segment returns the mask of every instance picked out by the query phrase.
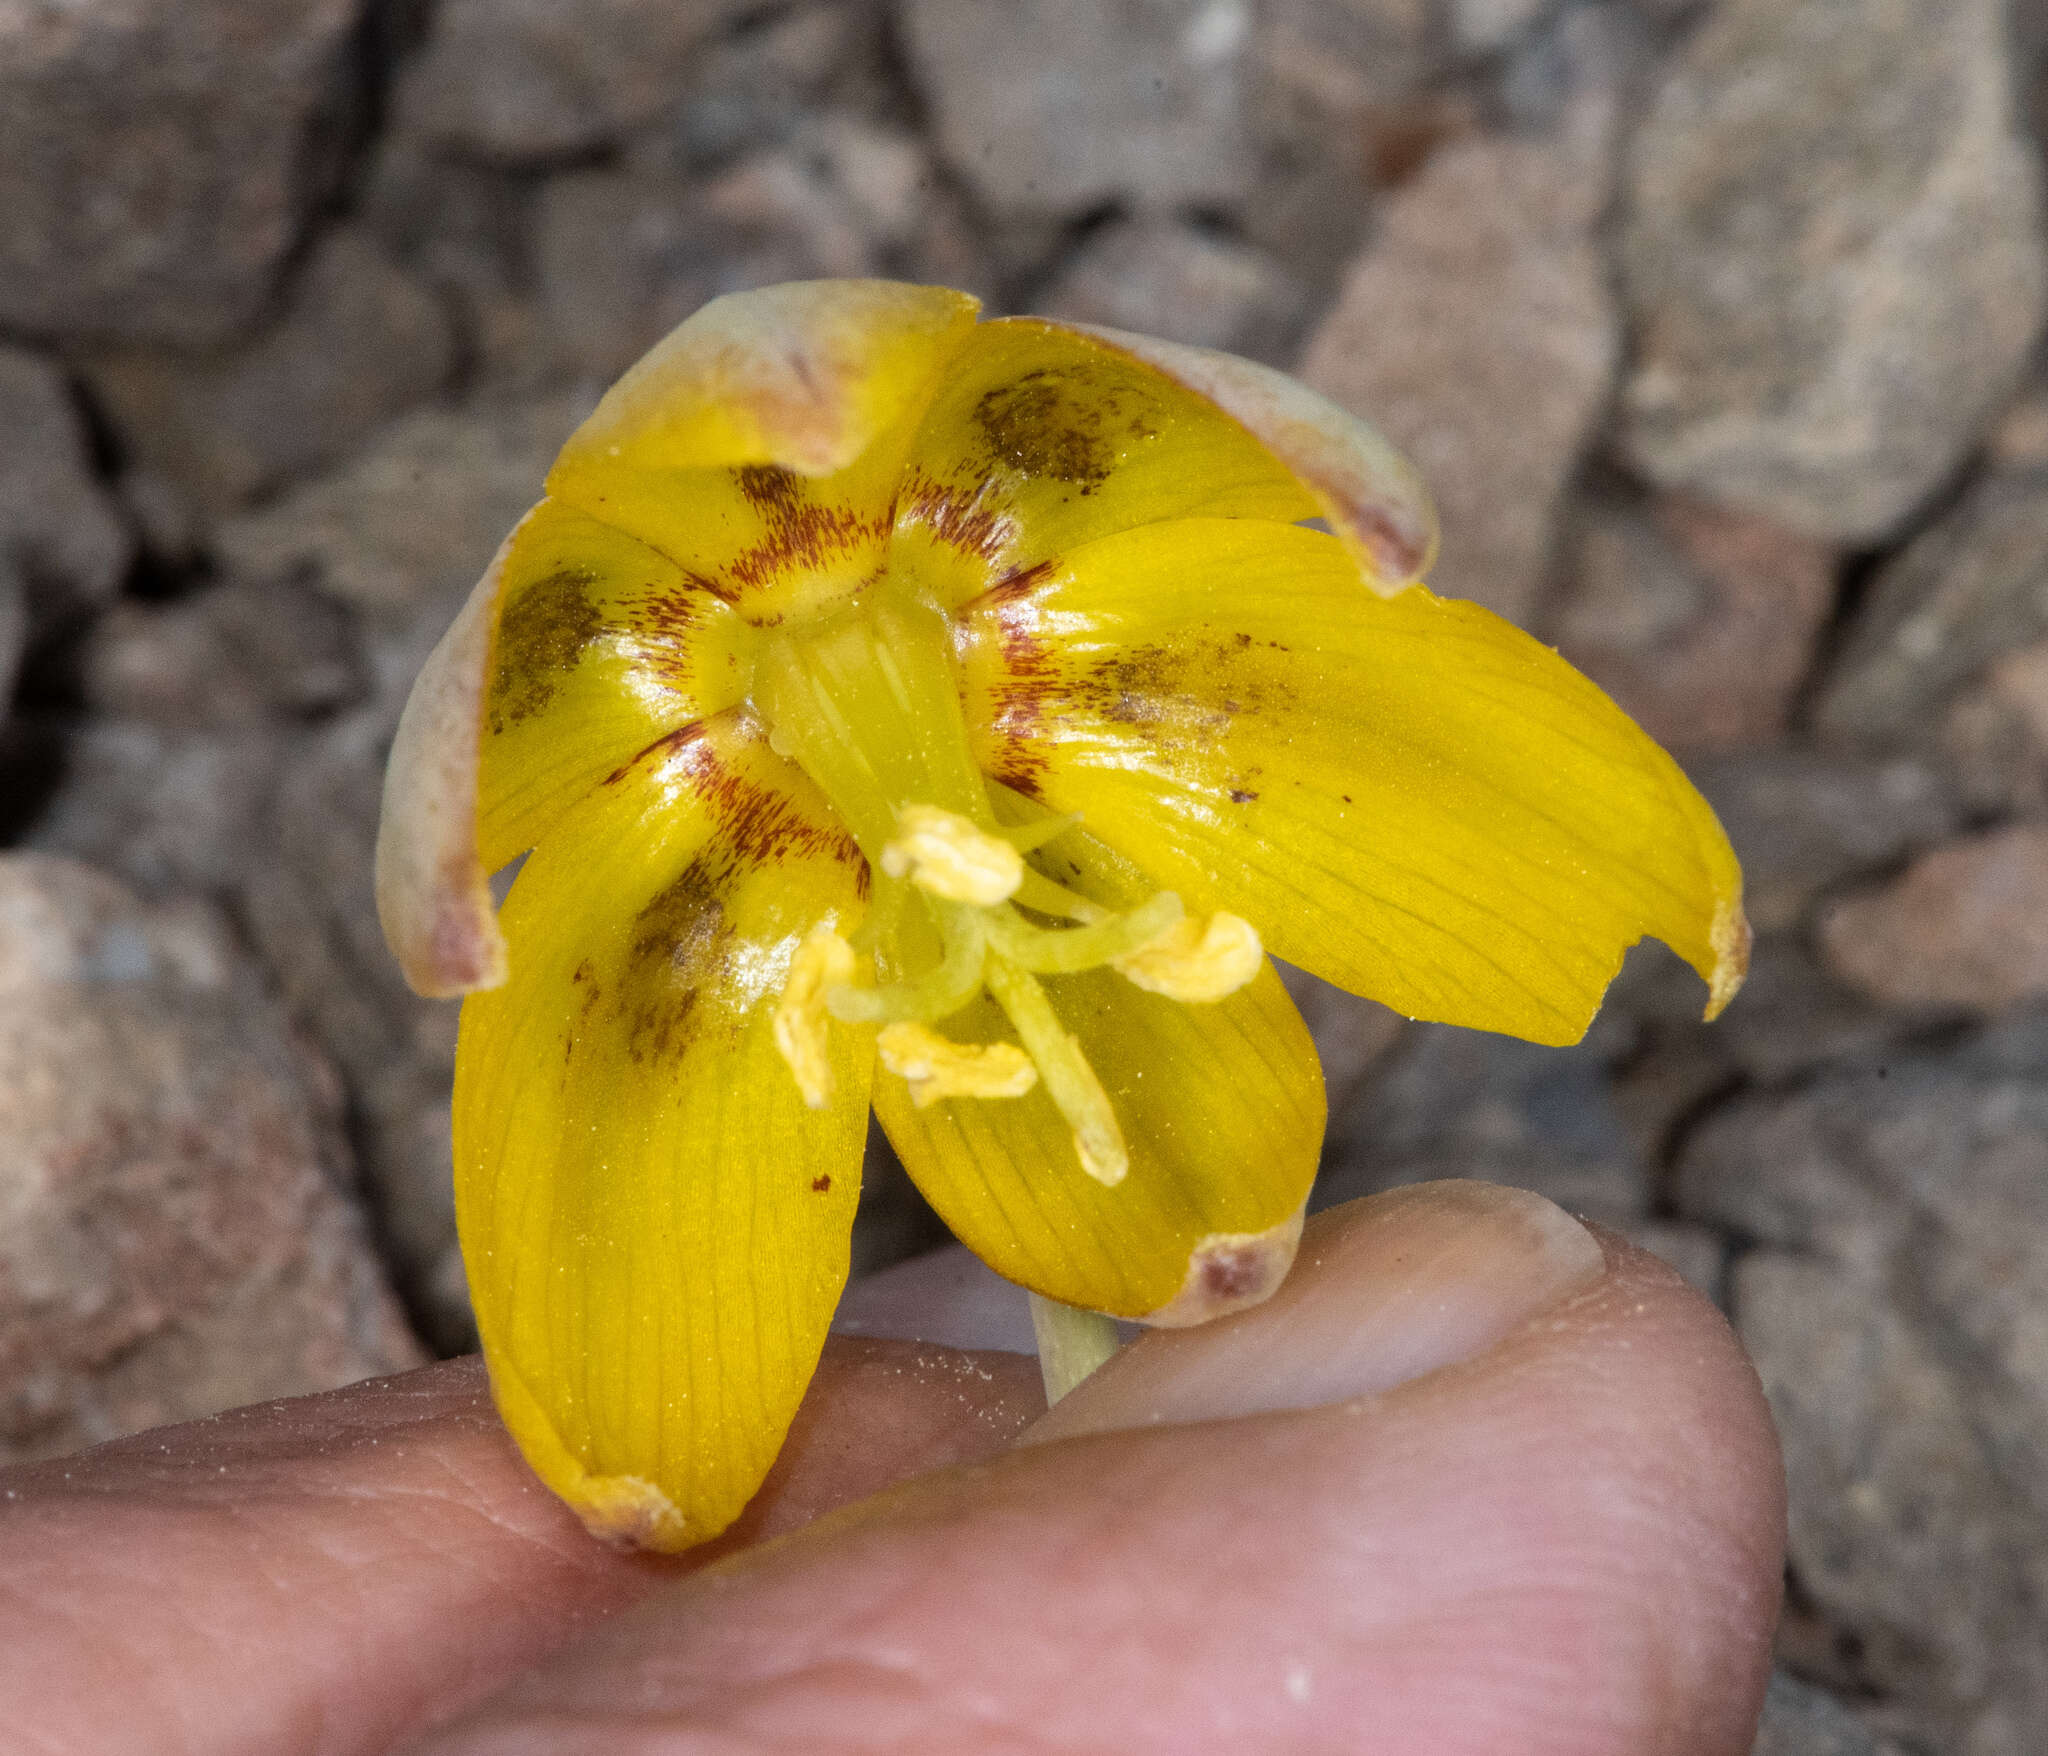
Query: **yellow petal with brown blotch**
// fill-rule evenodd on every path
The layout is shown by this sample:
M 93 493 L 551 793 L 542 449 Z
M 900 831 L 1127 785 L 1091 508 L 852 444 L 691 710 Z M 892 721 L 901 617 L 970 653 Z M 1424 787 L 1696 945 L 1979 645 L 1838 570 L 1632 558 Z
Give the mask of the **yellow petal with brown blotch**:
M 972 331 L 979 302 L 951 290 L 873 281 L 833 281 L 772 287 L 715 299 L 672 332 L 619 381 L 563 449 L 547 480 L 549 494 L 647 542 L 754 621 L 767 625 L 829 605 L 857 590 L 880 566 L 906 442 L 950 361 Z
M 842 1027 L 830 1039 L 837 1100 L 809 1110 L 773 1042 L 772 1017 L 794 948 L 821 919 L 850 928 L 862 910 L 859 856 L 808 781 L 769 751 L 745 715 L 727 714 L 669 739 L 571 807 L 522 868 L 503 912 L 513 959 L 506 985 L 465 1002 L 454 1108 L 457 1215 L 471 1291 L 497 1404 L 533 1468 L 599 1535 L 665 1550 L 713 1537 L 746 1505 L 772 1461 L 816 1363 L 847 1269 L 873 1052 L 870 1033 Z
M 1091 325 L 1072 325 L 1155 367 L 1182 386 L 1205 397 L 1244 426 L 1313 492 L 1319 509 L 1360 564 L 1365 583 L 1389 594 L 1423 577 L 1438 553 L 1439 532 L 1435 507 L 1416 468 L 1373 427 L 1300 382 L 1272 368 L 1227 353 Z
M 742 700 L 751 681 L 755 630 L 645 543 L 549 499 L 520 525 L 501 569 L 498 617 L 483 697 L 478 810 L 480 855 L 487 872 L 536 844 L 561 812 L 615 769 L 684 723 L 716 714 Z
M 898 500 L 891 568 L 909 570 L 935 601 L 953 608 L 995 583 L 1092 539 L 1156 521 L 1201 514 L 1291 522 L 1319 514 L 1322 505 L 1249 430 L 1207 398 L 1107 340 L 1040 319 L 1012 318 L 981 325 L 955 358 L 911 445 Z
M 753 630 L 653 549 L 574 510 L 545 499 L 515 528 L 423 669 L 401 719 L 387 775 L 377 855 L 377 898 L 385 930 L 409 981 L 422 993 L 441 997 L 494 985 L 504 977 L 504 955 L 486 885 L 488 874 L 535 843 L 560 811 L 615 768 L 676 727 L 734 704 L 751 680 Z
M 1220 1002 L 1190 1007 L 1141 990 L 1106 968 L 1042 980 L 1064 1029 L 1076 1038 L 1115 1110 L 1129 1153 L 1129 1171 L 1111 1188 L 1082 1169 L 1071 1131 L 1041 1082 L 1019 1098 L 945 1099 L 921 1109 L 905 1080 L 878 1073 L 874 1088 L 875 1109 L 910 1174 L 955 1235 L 999 1273 L 1061 1303 L 1137 1318 L 1186 1324 L 1262 1298 L 1276 1288 L 1290 1261 L 1298 1218 L 1316 1170 L 1326 1115 L 1320 1068 L 1308 1032 L 1269 963 L 1249 985 Z M 1112 907 L 1130 906 L 1151 888 L 1130 865 L 1078 833 L 1055 842 L 1077 887 Z M 941 1034 L 960 1042 L 1016 1042 L 1016 1034 L 998 1006 L 985 996 L 940 1023 Z
M 1024 589 L 994 590 L 965 614 L 965 707 L 986 770 L 1055 813 L 1080 812 L 1088 829 L 1199 910 L 1225 908 L 1252 921 L 1273 953 L 1407 1014 L 1565 1044 L 1582 1036 L 1627 947 L 1646 934 L 1665 940 L 1710 983 L 1710 1017 L 1738 987 L 1748 956 L 1737 862 L 1711 810 L 1666 754 L 1557 654 L 1481 608 L 1412 588 L 1388 598 L 1367 591 L 1342 544 L 1314 530 L 1201 519 L 1133 531 L 1079 548 Z

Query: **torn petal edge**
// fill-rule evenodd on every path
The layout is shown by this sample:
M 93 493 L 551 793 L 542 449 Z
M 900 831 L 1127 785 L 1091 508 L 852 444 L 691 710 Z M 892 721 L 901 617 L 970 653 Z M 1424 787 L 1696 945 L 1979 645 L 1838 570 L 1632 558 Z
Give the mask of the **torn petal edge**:
M 1154 367 L 1231 416 L 1316 495 L 1339 538 L 1363 566 L 1368 585 L 1389 596 L 1420 580 L 1436 560 L 1440 528 L 1429 491 L 1413 465 L 1372 426 L 1278 370 L 1230 354 L 1090 324 L 1047 319 L 1054 326 L 1090 335 Z
M 1305 1205 L 1280 1224 L 1260 1232 L 1207 1234 L 1193 1247 L 1181 1290 L 1170 1302 L 1136 1319 L 1147 1327 L 1190 1328 L 1263 1302 L 1279 1289 L 1293 1262 L 1304 1222 Z
M 508 556 L 537 506 L 508 535 L 456 618 L 424 664 L 401 715 L 386 772 L 375 858 L 375 893 L 380 925 L 410 987 L 426 998 L 445 998 L 499 986 L 508 978 L 507 952 L 481 862 L 477 829 L 483 698 L 500 592 Z

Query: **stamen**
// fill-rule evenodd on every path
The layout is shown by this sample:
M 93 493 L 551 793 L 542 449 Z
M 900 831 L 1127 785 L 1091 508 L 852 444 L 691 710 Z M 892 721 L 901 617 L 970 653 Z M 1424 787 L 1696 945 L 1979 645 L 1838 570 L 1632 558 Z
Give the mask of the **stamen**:
M 1091 969 L 1147 947 L 1182 920 L 1185 910 L 1174 892 L 1161 892 L 1126 914 L 1112 915 L 1091 924 L 1065 928 L 1045 928 L 1029 925 L 1011 909 L 991 910 L 986 918 L 990 944 L 1020 967 L 1038 974 L 1068 974 Z
M 824 1002 L 833 1016 L 847 1022 L 934 1021 L 961 1009 L 980 990 L 986 942 L 985 927 L 990 917 L 982 911 L 955 904 L 934 903 L 944 949 L 940 965 L 917 980 L 869 988 L 840 985 L 829 989 Z
M 1057 1108 L 1073 1130 L 1076 1151 L 1085 1172 L 1108 1187 L 1119 1183 L 1128 1171 L 1128 1153 L 1113 1107 L 1077 1041 L 1063 1028 L 1038 981 L 997 952 L 989 954 L 984 975 L 991 994 L 1008 1015 Z
M 1184 918 L 1172 925 L 1152 944 L 1113 959 L 1113 966 L 1135 985 L 1181 1003 L 1216 1002 L 1245 986 L 1257 975 L 1263 962 L 1263 947 L 1255 927 L 1240 917 L 1220 911 L 1205 919 Z
M 790 1069 L 807 1106 L 819 1110 L 831 1101 L 833 1082 L 827 1043 L 827 991 L 850 983 L 856 966 L 853 950 L 831 925 L 821 923 L 801 942 L 791 959 L 788 975 L 772 1021 L 774 1043 Z
M 966 817 L 929 805 L 906 806 L 898 815 L 898 837 L 882 849 L 881 866 L 889 876 L 908 879 L 929 894 L 946 900 L 986 907 L 1005 901 L 1017 890 L 1025 872 L 1021 854 L 1014 845 L 982 830 Z
M 1038 1071 L 1027 1054 L 1013 1043 L 961 1044 L 946 1039 L 918 1022 L 900 1022 L 887 1025 L 877 1036 L 877 1050 L 884 1066 L 907 1081 L 914 1105 L 921 1109 L 947 1097 L 1006 1098 L 1023 1096 L 1038 1082 Z

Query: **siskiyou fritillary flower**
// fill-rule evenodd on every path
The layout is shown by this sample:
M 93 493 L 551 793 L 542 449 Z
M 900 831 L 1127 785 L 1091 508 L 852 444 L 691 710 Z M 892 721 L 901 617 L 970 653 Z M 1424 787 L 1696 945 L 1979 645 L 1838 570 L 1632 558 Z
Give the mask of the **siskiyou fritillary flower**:
M 1564 1044 L 1581 1036 L 1630 943 L 1654 934 L 1707 979 L 1710 1017 L 1740 984 L 1748 949 L 1736 862 L 1710 810 L 1662 751 L 1557 655 L 1486 611 L 1427 591 L 1434 519 L 1412 470 L 1367 427 L 1271 370 L 1215 353 L 1034 318 L 983 322 L 966 294 L 880 282 L 815 282 L 737 294 L 708 304 L 626 374 L 574 436 L 420 677 L 395 741 L 378 852 L 379 912 L 407 976 L 425 994 L 465 993 L 454 1104 L 457 1214 L 495 1399 L 534 1469 L 601 1536 L 675 1550 L 722 1531 L 763 1480 L 812 1373 L 845 1277 L 869 1105 L 937 1212 L 994 1269 L 1057 1302 L 1158 1323 L 1192 1323 L 1265 1297 L 1289 1265 L 1326 1118 L 1317 1060 L 1267 951 L 1409 1014 Z M 528 854 L 497 916 L 486 875 Z

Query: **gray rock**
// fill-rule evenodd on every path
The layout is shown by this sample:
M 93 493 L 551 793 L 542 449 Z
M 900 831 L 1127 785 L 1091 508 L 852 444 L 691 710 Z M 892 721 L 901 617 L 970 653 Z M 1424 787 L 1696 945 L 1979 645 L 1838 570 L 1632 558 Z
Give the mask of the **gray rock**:
M 706 37 L 752 5 L 752 0 L 445 0 L 436 8 L 427 46 L 403 69 L 396 102 L 398 127 L 464 152 L 513 161 L 541 161 L 608 144 L 657 115 L 683 83 Z
M 384 945 L 374 908 L 372 864 L 383 774 L 402 690 L 292 743 L 252 833 L 261 856 L 246 862 L 241 898 L 244 917 L 294 1021 L 334 1060 L 350 1095 L 365 1182 L 400 1285 L 435 1346 L 450 1351 L 471 1344 L 473 1335 L 454 1232 L 448 1112 L 457 1007 L 413 996 Z M 435 613 L 433 635 L 447 616 Z
M 39 335 L 189 344 L 220 340 L 256 316 L 312 202 L 324 193 L 357 5 L 354 0 L 97 0 L 91 5 L 12 5 L 0 11 L 0 324 Z
M 1807 1075 L 1817 1068 L 1881 1066 L 1893 1050 L 1901 1022 L 1866 996 L 1844 986 L 1820 963 L 1802 937 L 1784 933 L 1759 937 L 1754 945 L 1748 979 L 1730 1009 L 1711 1026 L 1700 1026 L 1694 1001 L 1690 1026 L 1747 1079 L 1774 1084 Z
M 11 562 L 0 560 L 0 723 L 4 723 L 28 640 L 28 611 L 26 594 L 17 568 Z
M 29 633 L 41 633 L 107 601 L 117 592 L 135 545 L 113 499 L 93 476 L 84 427 L 59 370 L 38 355 L 0 345 L 0 575 L 12 577 Z
M 2048 824 L 2022 823 L 1948 843 L 1922 855 L 1897 878 L 1833 901 L 1819 919 L 1819 936 L 1829 967 L 1839 978 L 1893 1009 L 1927 1011 L 1958 1009 L 1996 1014 L 2048 993 Z
M 1255 170 L 1245 99 L 1247 49 L 1254 19 L 1250 0 L 899 0 L 899 16 L 913 71 L 933 110 L 937 147 L 950 166 L 997 213 L 1074 214 L 1111 201 L 1155 211 L 1188 204 L 1232 202 L 1247 193 Z
M 1618 351 L 1617 327 L 1592 229 L 1596 212 L 1580 159 L 1563 149 L 1506 141 L 1470 141 L 1446 148 L 1387 204 L 1380 232 L 1352 268 L 1334 308 L 1308 345 L 1300 372 L 1310 384 L 1379 427 L 1417 463 L 1439 501 L 1445 536 L 1432 585 L 1519 619 L 1531 613 L 1548 564 L 1558 500 L 1606 399 Z
M 871 273 L 880 265 L 866 234 L 827 174 L 781 153 L 742 164 L 708 185 L 675 174 L 593 171 L 552 178 L 540 199 L 535 244 L 544 313 L 566 367 L 601 388 L 705 301 L 722 293 L 786 280 Z
M 1863 1651 L 1864 1685 L 1885 1693 L 1884 1717 L 1931 1747 L 1989 1756 L 2021 1756 L 2048 1700 L 2048 1204 L 2048 1079 L 1926 1057 L 1903 1057 L 1857 1073 L 1832 1075 L 1790 1095 L 1744 1099 L 1715 1114 L 1689 1142 L 1678 1168 L 1681 1209 L 1757 1244 L 1735 1266 L 1732 1304 L 1737 1325 L 1760 1368 L 1784 1444 L 1792 1497 L 1790 1558 L 1796 1585 Z
M 1309 308 L 1308 290 L 1268 252 L 1184 223 L 1157 221 L 1113 222 L 1088 237 L 1032 306 L 1044 315 L 1132 330 L 1279 363 L 1290 357 Z
M 123 602 L 99 619 L 80 647 L 79 674 L 87 707 L 105 719 L 138 721 L 165 728 L 229 727 L 268 716 L 293 718 L 333 711 L 359 697 L 364 687 L 361 662 L 346 613 L 333 601 L 289 579 L 272 582 L 234 582 L 167 603 Z
M 1761 519 L 1672 495 L 1644 504 L 1605 495 L 1583 506 L 1568 543 L 1563 594 L 1548 618 L 1560 651 L 1610 693 L 1656 739 L 1680 751 L 1726 751 L 1767 746 L 1785 731 L 1796 692 L 1807 672 L 1818 633 L 1833 604 L 1836 557 L 1832 548 Z
M 433 605 L 444 624 L 518 518 L 536 501 L 555 453 L 589 406 L 583 399 L 559 396 L 422 411 L 403 417 L 343 469 L 300 487 L 264 508 L 223 523 L 216 536 L 225 569 L 240 580 L 269 581 L 301 577 L 369 618 L 403 628 L 411 624 L 423 605 Z
M 1334 1119 L 1316 1199 L 1319 1206 L 1385 1188 L 1445 1176 L 1477 1176 L 1533 1189 L 1572 1210 L 1614 1224 L 1645 1218 L 1650 1202 L 1649 1172 L 1613 1105 L 1606 1076 L 1616 1031 L 1627 1027 L 1610 1018 L 1590 1042 L 1565 1051 L 1492 1034 L 1425 1025 L 1407 1028 L 1356 1099 Z
M 332 1079 L 292 1041 L 217 917 L 196 903 L 145 906 L 111 879 L 70 862 L 14 853 L 0 858 L 0 1403 L 0 1457 L 12 1462 L 63 1453 L 116 1435 L 270 1397 L 310 1392 L 420 1363 L 422 1356 L 383 1282 L 348 1186 Z
M 441 154 L 414 133 L 387 129 L 367 167 L 357 208 L 359 223 L 411 275 L 433 290 L 455 317 L 461 346 L 458 370 L 471 383 L 532 387 L 555 368 L 542 346 L 527 262 L 538 180 L 524 173 Z
M 1470 90 L 1437 81 L 1444 55 L 1432 0 L 1265 0 L 1255 8 L 1250 54 L 1248 110 L 1258 150 L 1258 180 L 1235 214 L 1246 235 L 1319 291 L 1336 282 L 1366 234 L 1377 194 L 1411 177 L 1441 144 L 1479 128 L 1481 111 Z
M 28 828 L 23 845 L 88 861 L 155 895 L 183 890 L 224 891 L 238 881 L 255 848 L 254 827 L 279 761 L 275 730 L 255 720 L 224 727 L 176 727 L 135 720 L 91 718 L 64 735 L 62 781 Z
M 883 0 L 810 0 L 749 21 L 747 28 L 717 37 L 692 56 L 682 85 L 661 119 L 626 142 L 624 157 L 635 169 L 701 174 L 786 145 L 820 117 L 851 106 L 876 125 L 903 124 L 901 91 L 879 74 L 893 58 Z
M 1952 834 L 1961 820 L 1960 803 L 1934 767 L 1912 758 L 1859 758 L 1782 746 L 1773 750 L 1690 761 L 1687 771 L 1715 809 L 1744 867 L 1746 911 L 1759 934 L 1778 933 L 1799 924 L 1822 893 L 1853 878 L 1886 868 L 1912 849 L 1927 847 Z
M 1454 40 L 1462 50 L 1483 52 L 1499 49 L 1535 23 L 1554 0 L 1450 0 L 1450 24 Z
M 1856 1716 L 1826 1692 L 1778 1670 L 1770 1680 L 1758 1735 L 1750 1756 L 1881 1756 L 1880 1747 L 1871 1733 Z
M 1915 539 L 1879 573 L 1815 704 L 1815 725 L 1823 735 L 1844 742 L 1893 749 L 1924 738 L 1939 711 L 1999 654 L 2048 634 L 2048 470 L 1989 473 L 1947 514 Z
M 1280 962 L 1278 970 L 1315 1043 L 1331 1114 L 1341 1114 L 1401 1035 L 1405 1021 L 1391 1009 L 1337 987 L 1294 966 Z
M 1636 1221 L 1620 1228 L 1632 1244 L 1656 1256 L 1680 1274 L 1694 1289 L 1710 1299 L 1719 1299 L 1728 1256 L 1727 1240 L 1710 1228 L 1679 1221 L 1654 1218 Z
M 1726 0 L 1688 40 L 1632 147 L 1621 263 L 1640 354 L 1625 393 L 1629 453 L 1654 478 L 1836 540 L 1868 541 L 1894 528 L 1956 467 L 2012 384 L 2041 323 L 2044 289 L 2038 166 L 2013 130 L 2002 0 Z
M 2048 637 L 2003 653 L 1989 664 L 1980 678 L 1951 704 L 1940 725 L 1937 745 L 1953 770 L 1959 790 L 1975 809 L 1990 813 L 2048 815 Z
M 276 320 L 247 342 L 206 356 L 132 351 L 102 356 L 87 365 L 91 385 L 131 453 L 144 468 L 181 489 L 203 515 L 217 517 L 264 491 L 341 458 L 403 410 L 432 396 L 448 376 L 455 353 L 450 321 L 437 300 L 355 228 L 342 228 L 321 241 Z

